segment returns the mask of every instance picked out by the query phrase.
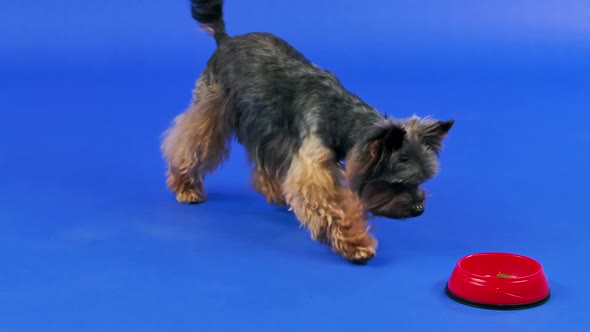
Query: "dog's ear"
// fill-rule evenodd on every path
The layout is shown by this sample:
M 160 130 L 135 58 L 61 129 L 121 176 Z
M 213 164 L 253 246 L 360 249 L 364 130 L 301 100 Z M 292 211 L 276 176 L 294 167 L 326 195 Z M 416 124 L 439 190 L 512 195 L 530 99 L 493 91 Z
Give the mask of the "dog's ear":
M 345 173 L 350 185 L 350 188 L 354 191 L 362 191 L 365 183 L 370 180 L 380 164 L 386 160 L 388 155 L 400 149 L 403 145 L 407 134 L 405 129 L 399 125 L 388 121 L 373 126 L 365 139 L 359 144 L 355 146 L 346 161 Z
M 452 119 L 445 121 L 435 121 L 429 122 L 424 124 L 421 131 L 421 137 L 424 143 L 438 148 L 440 147 L 442 141 L 447 137 L 448 133 L 453 126 L 456 120 Z
M 395 124 L 392 124 L 385 127 L 379 128 L 379 130 L 372 136 L 372 140 L 370 144 L 370 152 L 372 157 L 376 157 L 381 154 L 386 153 L 390 153 L 399 149 L 403 146 L 403 144 L 406 134 L 406 130 L 403 128 Z
M 442 135 L 446 136 L 450 130 L 453 126 L 455 122 L 454 118 L 450 120 L 444 121 L 438 121 L 439 127 L 440 128 L 439 130 L 444 134 Z

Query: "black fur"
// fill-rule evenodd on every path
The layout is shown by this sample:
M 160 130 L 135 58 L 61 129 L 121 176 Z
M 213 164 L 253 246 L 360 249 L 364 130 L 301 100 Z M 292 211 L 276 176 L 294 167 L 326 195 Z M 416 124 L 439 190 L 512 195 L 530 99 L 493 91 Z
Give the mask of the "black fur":
M 206 78 L 221 85 L 233 105 L 226 115 L 232 123 L 234 132 L 239 142 L 243 144 L 257 166 L 278 177 L 284 176 L 303 139 L 312 136 L 319 137 L 325 146 L 335 153 L 334 163 L 346 159 L 346 164 L 354 169 L 349 176 L 351 188 L 359 193 L 374 214 L 395 218 L 415 216 L 421 213 L 417 208 L 424 206 L 424 193 L 418 186 L 438 173 L 438 152 L 442 140 L 453 125 L 453 121 L 444 122 L 414 117 L 406 120 L 389 119 L 345 88 L 334 74 L 315 65 L 285 41 L 268 33 L 251 33 L 230 38 L 226 33 L 222 15 L 222 0 L 192 0 L 192 16 L 202 24 L 212 27 L 218 47 L 210 59 L 204 73 Z
M 223 0 L 191 0 L 191 11 L 192 17 L 203 25 L 209 27 L 214 33 L 214 37 L 217 43 L 219 44 L 225 39 L 229 37 L 225 30 L 225 24 L 223 18 Z
M 340 159 L 344 158 L 356 142 L 361 138 L 364 128 L 381 119 L 382 115 L 346 90 L 333 74 L 317 67 L 283 40 L 266 33 L 253 33 L 234 37 L 221 44 L 210 60 L 208 69 L 219 83 L 226 88 L 234 104 L 234 126 L 238 140 L 253 154 L 252 158 L 263 168 L 269 171 L 286 172 L 293 154 L 298 148 L 302 138 L 308 135 L 319 135 L 326 145 L 332 148 Z

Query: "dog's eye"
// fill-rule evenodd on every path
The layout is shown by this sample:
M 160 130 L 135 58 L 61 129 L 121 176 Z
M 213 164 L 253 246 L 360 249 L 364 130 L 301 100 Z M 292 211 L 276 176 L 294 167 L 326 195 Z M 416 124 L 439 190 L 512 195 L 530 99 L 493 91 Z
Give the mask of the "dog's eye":
M 407 155 L 401 155 L 399 159 L 399 162 L 404 163 L 409 161 L 409 156 Z

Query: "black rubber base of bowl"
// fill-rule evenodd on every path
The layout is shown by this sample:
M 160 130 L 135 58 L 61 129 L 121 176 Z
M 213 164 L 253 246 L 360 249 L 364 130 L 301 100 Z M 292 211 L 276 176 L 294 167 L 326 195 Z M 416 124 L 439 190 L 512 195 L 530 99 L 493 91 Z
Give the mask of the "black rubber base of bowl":
M 448 297 L 462 304 L 470 306 L 484 309 L 501 310 L 516 310 L 533 308 L 541 305 L 545 303 L 549 300 L 551 295 L 550 293 L 544 298 L 538 301 L 517 305 L 501 305 L 482 303 L 476 302 L 469 300 L 464 299 L 456 295 L 449 290 L 448 283 L 445 287 L 445 292 Z

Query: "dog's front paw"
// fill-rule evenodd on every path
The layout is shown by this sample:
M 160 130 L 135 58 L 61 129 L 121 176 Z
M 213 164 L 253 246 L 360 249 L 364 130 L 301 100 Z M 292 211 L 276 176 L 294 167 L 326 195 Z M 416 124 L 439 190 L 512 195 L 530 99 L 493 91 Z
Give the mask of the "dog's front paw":
M 351 239 L 347 242 L 346 240 L 342 241 L 338 244 L 336 249 L 342 254 L 342 256 L 352 263 L 357 264 L 364 264 L 371 260 L 376 255 L 376 251 L 377 241 L 370 234 L 366 234 L 362 240 L 356 239 Z
M 352 263 L 355 264 L 365 264 L 376 256 L 376 252 L 375 248 L 371 247 L 355 247 L 357 248 L 352 248 L 351 252 L 343 253 L 344 257 Z

